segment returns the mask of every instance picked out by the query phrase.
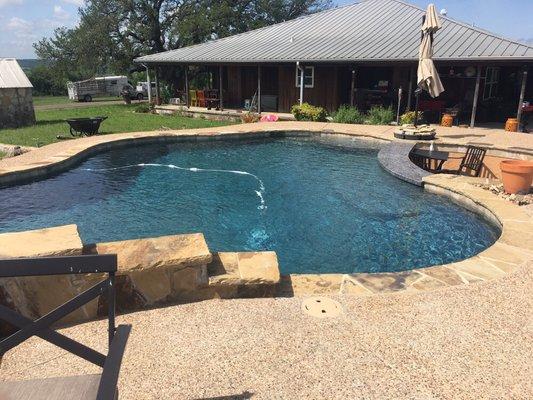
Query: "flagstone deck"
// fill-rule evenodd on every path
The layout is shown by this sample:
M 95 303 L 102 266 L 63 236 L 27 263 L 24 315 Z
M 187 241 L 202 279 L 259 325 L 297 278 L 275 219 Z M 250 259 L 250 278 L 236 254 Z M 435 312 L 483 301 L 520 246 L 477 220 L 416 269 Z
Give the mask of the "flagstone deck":
M 16 157 L 0 160 L 0 184 L 17 181 L 23 178 L 32 178 L 63 170 L 73 163 L 96 152 L 113 147 L 127 145 L 133 142 L 190 140 L 199 140 L 209 138 L 238 137 L 244 135 L 260 136 L 273 132 L 313 132 L 329 134 L 340 134 L 372 139 L 385 142 L 392 141 L 395 127 L 375 125 L 356 125 L 329 123 L 286 121 L 288 122 L 244 124 L 224 127 L 189 130 L 170 130 L 102 135 L 54 143 Z M 488 148 L 488 153 L 505 157 L 533 158 L 533 134 L 511 133 L 497 129 L 475 128 L 454 128 L 436 127 L 437 137 L 435 143 L 443 148 L 462 147 L 472 144 Z

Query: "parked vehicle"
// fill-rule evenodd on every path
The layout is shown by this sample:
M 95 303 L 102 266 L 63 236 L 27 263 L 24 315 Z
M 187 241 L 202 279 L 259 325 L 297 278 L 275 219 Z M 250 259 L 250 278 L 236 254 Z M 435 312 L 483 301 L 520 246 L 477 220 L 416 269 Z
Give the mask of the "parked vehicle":
M 143 100 L 148 97 L 148 82 L 138 82 L 136 87 L 135 94 L 135 98 L 138 100 Z M 151 82 L 151 95 L 155 97 L 156 90 L 156 86 L 155 82 Z
M 105 77 L 97 77 L 83 81 L 73 82 L 68 82 L 67 84 L 69 99 L 76 101 L 80 101 L 91 102 L 93 98 L 101 96 L 120 96 L 122 91 L 127 88 L 133 91 L 133 86 L 128 81 L 127 76 L 107 76 Z

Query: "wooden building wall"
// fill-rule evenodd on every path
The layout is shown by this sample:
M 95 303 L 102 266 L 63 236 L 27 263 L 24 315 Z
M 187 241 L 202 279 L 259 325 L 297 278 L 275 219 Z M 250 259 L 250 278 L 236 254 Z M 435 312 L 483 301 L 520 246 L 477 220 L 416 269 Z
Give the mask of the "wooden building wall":
M 325 107 L 329 112 L 334 112 L 343 104 L 349 104 L 350 100 L 351 78 L 351 67 L 347 65 L 315 65 L 314 88 L 304 88 L 304 101 L 313 105 Z M 262 74 L 261 91 L 262 95 L 275 95 L 278 99 L 278 112 L 290 112 L 291 107 L 299 101 L 300 90 L 296 85 L 296 68 L 295 64 L 261 66 Z M 257 90 L 258 66 L 225 66 L 224 71 L 224 102 L 226 107 L 243 108 L 245 99 L 252 99 Z M 389 72 L 383 76 L 390 81 L 391 94 L 401 85 L 404 89 L 404 98 L 402 102 L 406 102 L 409 73 L 409 68 L 405 67 L 394 68 L 388 67 Z M 364 88 L 370 67 L 357 68 L 355 87 Z M 389 102 L 393 101 L 392 97 Z
M 338 93 L 338 66 L 327 66 L 315 65 L 314 88 L 304 88 L 304 101 L 313 105 L 325 107 L 330 112 L 335 111 L 340 104 Z M 296 85 L 296 66 L 294 64 L 279 66 L 278 103 L 279 112 L 289 112 L 291 107 L 298 102 L 300 89 Z

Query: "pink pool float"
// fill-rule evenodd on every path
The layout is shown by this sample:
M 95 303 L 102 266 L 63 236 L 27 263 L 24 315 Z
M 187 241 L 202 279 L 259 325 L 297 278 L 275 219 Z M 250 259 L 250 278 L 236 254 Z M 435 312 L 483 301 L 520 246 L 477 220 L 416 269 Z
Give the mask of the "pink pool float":
M 277 115 L 271 114 L 266 114 L 268 115 L 263 115 L 260 120 L 262 122 L 276 122 L 280 119 L 279 118 Z

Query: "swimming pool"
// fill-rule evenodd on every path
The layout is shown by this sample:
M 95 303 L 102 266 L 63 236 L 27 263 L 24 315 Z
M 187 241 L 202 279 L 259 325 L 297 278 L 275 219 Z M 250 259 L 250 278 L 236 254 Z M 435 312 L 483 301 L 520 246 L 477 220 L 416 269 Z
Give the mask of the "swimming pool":
M 446 263 L 470 257 L 489 246 L 497 239 L 499 232 L 481 218 L 441 197 L 401 181 L 382 170 L 377 161 L 377 149 L 362 141 L 312 137 L 288 137 L 253 140 L 212 141 L 168 144 L 149 144 L 112 150 L 96 155 L 70 170 L 50 178 L 0 190 L 0 228 L 2 232 L 27 230 L 73 223 L 77 224 L 84 242 L 88 243 L 203 231 L 211 251 L 273 250 L 277 252 L 282 273 L 341 273 L 398 271 Z

